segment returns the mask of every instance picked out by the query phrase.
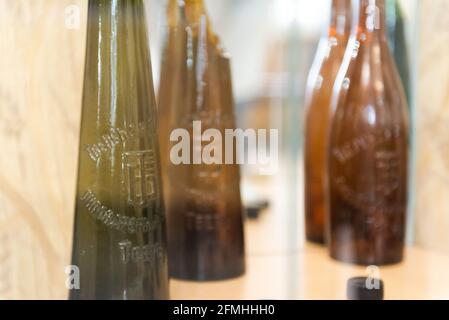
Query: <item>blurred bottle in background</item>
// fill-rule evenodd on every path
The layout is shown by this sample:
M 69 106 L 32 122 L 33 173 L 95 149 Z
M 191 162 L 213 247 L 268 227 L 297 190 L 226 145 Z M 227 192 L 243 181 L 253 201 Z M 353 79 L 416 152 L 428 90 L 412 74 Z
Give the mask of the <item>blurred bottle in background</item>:
M 230 62 L 217 37 L 211 29 L 208 16 L 202 0 L 189 0 L 179 1 L 171 0 L 168 7 L 168 34 L 164 49 L 159 97 L 159 114 L 161 125 L 161 139 L 163 163 L 167 172 L 164 176 L 164 181 L 167 191 L 166 202 L 168 217 L 168 227 L 170 266 L 170 272 L 173 277 L 181 279 L 205 281 L 225 279 L 240 276 L 245 272 L 242 209 L 240 194 L 240 176 L 238 164 L 198 163 L 191 154 L 201 151 L 210 141 L 206 143 L 198 135 L 209 129 L 217 130 L 225 138 L 225 129 L 235 129 L 234 106 L 231 78 Z M 189 134 L 188 145 L 191 152 L 188 156 L 188 163 L 173 163 L 171 156 L 172 149 L 179 141 L 169 142 L 171 133 L 178 128 Z M 202 132 L 198 132 L 194 124 L 200 120 Z M 225 152 L 220 152 L 224 159 Z
M 156 123 L 156 106 L 151 73 L 151 65 L 143 1 L 125 0 L 114 1 L 104 0 L 89 0 L 86 60 L 81 124 L 79 164 L 72 260 L 72 264 L 79 269 L 80 287 L 70 291 L 70 299 L 168 299 L 168 271 L 165 218 L 163 205 Z
M 385 0 L 359 0 L 358 23 L 350 39 L 341 70 L 337 77 L 332 102 L 336 109 L 331 129 L 329 154 L 330 220 L 330 253 L 333 258 L 347 262 L 366 265 L 382 265 L 400 262 L 403 258 L 407 204 L 408 145 L 409 141 L 408 109 L 404 92 L 393 57 L 388 45 L 385 15 Z
M 328 133 L 332 114 L 331 105 L 332 91 L 338 71 L 341 65 L 351 31 L 352 15 L 351 0 L 331 0 L 329 4 L 331 8 L 329 21 L 318 48 L 308 79 L 306 97 L 305 140 L 304 156 L 305 160 L 305 223 L 307 240 L 318 243 L 325 243 L 325 227 L 328 210 L 328 171 L 327 167 Z
M 169 195 L 170 191 L 168 179 L 168 173 L 170 161 L 170 136 L 174 112 L 170 112 L 179 104 L 182 103 L 180 92 L 182 83 L 182 65 L 186 63 L 183 59 L 184 53 L 181 42 L 185 39 L 180 8 L 178 4 L 178 0 L 168 0 L 166 10 L 166 31 L 163 36 L 164 38 L 160 77 L 159 78 L 159 88 L 157 97 L 158 103 L 159 136 L 161 155 L 162 174 L 163 178 L 164 195 L 165 203 L 170 199 Z
M 410 61 L 407 46 L 407 41 L 405 31 L 405 22 L 402 8 L 399 0 L 387 0 L 386 5 L 386 19 L 388 31 L 389 44 L 394 56 L 398 71 L 402 81 L 409 106 L 411 102 L 411 93 L 410 65 Z

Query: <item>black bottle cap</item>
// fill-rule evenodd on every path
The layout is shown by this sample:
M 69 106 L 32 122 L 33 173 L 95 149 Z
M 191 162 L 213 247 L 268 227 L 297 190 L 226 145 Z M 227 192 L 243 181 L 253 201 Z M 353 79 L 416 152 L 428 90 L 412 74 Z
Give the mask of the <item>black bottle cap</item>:
M 252 201 L 246 204 L 245 208 L 246 210 L 246 214 L 249 219 L 258 219 L 260 215 L 261 212 L 269 207 L 269 202 L 264 200 L 259 200 L 257 201 Z
M 384 284 L 382 280 L 378 279 L 372 279 L 365 277 L 358 277 L 356 278 L 352 278 L 348 280 L 347 287 L 347 296 L 348 300 L 384 300 Z

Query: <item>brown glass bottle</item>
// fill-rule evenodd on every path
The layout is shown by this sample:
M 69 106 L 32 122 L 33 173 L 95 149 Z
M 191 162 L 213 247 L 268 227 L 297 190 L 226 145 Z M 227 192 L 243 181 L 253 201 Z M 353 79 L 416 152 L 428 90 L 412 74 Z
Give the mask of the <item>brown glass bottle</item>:
M 181 11 L 177 0 L 170 0 L 167 2 L 166 15 L 166 29 L 164 46 L 162 58 L 160 81 L 158 95 L 158 107 L 159 133 L 161 156 L 162 172 L 163 180 L 168 181 L 167 175 L 170 161 L 169 155 L 171 125 L 173 122 L 170 110 L 180 103 L 180 90 L 179 86 L 182 85 L 182 78 L 181 73 L 183 61 L 183 42 L 185 30 L 182 29 L 183 24 L 181 20 Z M 164 197 L 167 203 L 169 190 L 168 183 L 164 183 Z
M 330 253 L 333 258 L 346 262 L 365 265 L 382 265 L 400 262 L 403 258 L 407 201 L 408 139 L 409 139 L 408 112 L 404 91 L 392 56 L 388 47 L 385 20 L 385 0 L 359 0 L 358 21 L 349 42 L 343 64 L 336 81 L 332 105 L 336 107 L 331 130 L 329 154 L 330 186 Z
M 325 243 L 325 224 L 328 208 L 328 190 L 327 186 L 328 172 L 327 160 L 328 142 L 328 132 L 330 124 L 332 91 L 338 71 L 341 65 L 349 37 L 351 33 L 352 12 L 351 7 L 351 0 L 332 0 L 330 20 L 326 32 L 320 41 L 316 57 L 309 75 L 306 97 L 305 151 L 305 198 L 306 236 L 307 240 L 318 243 Z
M 167 169 L 164 181 L 167 190 L 166 199 L 168 226 L 170 273 L 175 278 L 201 281 L 218 280 L 240 276 L 244 271 L 244 251 L 242 209 L 239 185 L 240 180 L 238 164 L 205 164 L 201 158 L 199 164 L 193 155 L 200 148 L 207 146 L 209 142 L 200 141 L 200 135 L 208 129 L 217 129 L 225 138 L 225 129 L 233 129 L 235 125 L 230 63 L 217 38 L 211 30 L 205 8 L 202 0 L 186 0 L 169 2 L 169 30 L 164 52 L 163 71 L 159 93 L 159 115 L 161 124 L 161 141 L 164 159 L 163 164 Z M 180 141 L 169 142 L 170 135 L 176 129 L 181 129 L 188 133 L 189 161 L 178 164 L 172 161 L 171 155 L 172 149 Z M 193 121 L 201 121 L 201 132 L 196 132 Z

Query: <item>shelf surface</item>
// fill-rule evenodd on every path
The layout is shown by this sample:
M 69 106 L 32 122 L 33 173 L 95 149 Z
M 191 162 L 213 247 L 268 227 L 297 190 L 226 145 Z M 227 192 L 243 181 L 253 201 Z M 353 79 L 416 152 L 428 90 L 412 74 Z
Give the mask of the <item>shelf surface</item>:
M 171 280 L 171 299 L 235 300 L 246 299 L 252 300 L 279 299 L 346 299 L 346 282 L 351 277 L 368 275 L 365 267 L 359 267 L 337 262 L 328 257 L 327 250 L 323 247 L 307 244 L 303 248 L 291 254 L 271 255 L 252 255 L 247 258 L 247 271 L 246 275 L 237 279 L 227 281 L 203 283 L 187 282 L 176 280 Z M 407 251 L 406 258 L 402 264 L 380 268 L 380 276 L 385 283 L 385 291 L 386 299 L 392 300 L 403 299 L 449 299 L 449 256 L 411 246 Z

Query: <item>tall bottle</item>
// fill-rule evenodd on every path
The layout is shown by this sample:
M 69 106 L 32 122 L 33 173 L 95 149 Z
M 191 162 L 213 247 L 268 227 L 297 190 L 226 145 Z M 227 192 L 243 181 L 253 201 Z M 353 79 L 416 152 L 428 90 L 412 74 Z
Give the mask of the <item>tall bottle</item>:
M 333 99 L 333 104 L 336 109 L 331 131 L 329 152 L 330 188 L 330 251 L 333 258 L 347 262 L 365 265 L 382 265 L 400 262 L 403 258 L 407 204 L 408 141 L 409 137 L 408 110 L 404 91 L 387 41 L 385 19 L 385 0 L 359 0 L 359 18 L 349 42 L 343 64 L 336 81 Z
M 393 53 L 394 57 L 404 88 L 407 100 L 409 104 L 411 99 L 410 92 L 410 61 L 407 47 L 407 43 L 405 31 L 405 25 L 403 13 L 399 0 L 387 0 L 386 5 L 386 11 L 389 43 Z
M 163 204 L 157 131 L 157 113 L 151 71 L 151 65 L 143 0 L 90 0 L 88 10 L 87 45 L 80 141 L 80 148 L 72 263 L 79 268 L 80 290 L 70 290 L 70 299 L 168 299 L 168 273 L 165 216 Z
M 166 196 L 170 263 L 170 274 L 175 278 L 204 281 L 225 279 L 240 276 L 244 271 L 244 251 L 242 209 L 239 185 L 239 167 L 235 164 L 224 164 L 216 159 L 209 163 L 207 159 L 201 158 L 210 142 L 202 139 L 202 133 L 211 129 L 225 137 L 225 129 L 231 129 L 235 127 L 230 61 L 210 27 L 209 20 L 202 0 L 192 0 L 176 1 L 169 2 L 169 39 L 165 47 L 161 81 L 159 113 L 160 121 L 164 124 L 161 128 L 161 146 L 166 154 L 162 156 L 164 164 L 167 168 L 166 184 L 167 192 Z M 180 163 L 172 158 L 174 149 L 178 143 L 176 134 L 175 141 L 168 141 L 177 128 L 188 134 L 188 149 L 187 160 Z M 222 155 L 224 160 L 225 150 L 216 150 Z M 199 151 L 200 159 L 195 156 Z
M 327 162 L 328 140 L 328 134 L 331 118 L 331 101 L 332 91 L 338 71 L 341 65 L 351 31 L 352 15 L 351 0 L 330 0 L 330 19 L 325 33 L 320 41 L 316 57 L 308 78 L 306 98 L 305 159 L 305 198 L 306 236 L 307 240 L 318 243 L 325 243 L 325 223 L 329 206 L 327 185 L 328 173 Z
M 183 42 L 185 30 L 182 29 L 181 11 L 177 0 L 168 0 L 166 11 L 165 41 L 163 50 L 159 89 L 157 98 L 158 102 L 159 135 L 160 145 L 163 180 L 168 181 L 166 176 L 168 172 L 170 160 L 170 151 L 169 153 L 170 141 L 171 125 L 173 121 L 171 118 L 172 113 L 171 110 L 179 103 L 182 80 L 182 65 L 186 63 L 183 59 Z M 169 199 L 168 195 L 170 188 L 168 183 L 164 183 L 164 198 Z

